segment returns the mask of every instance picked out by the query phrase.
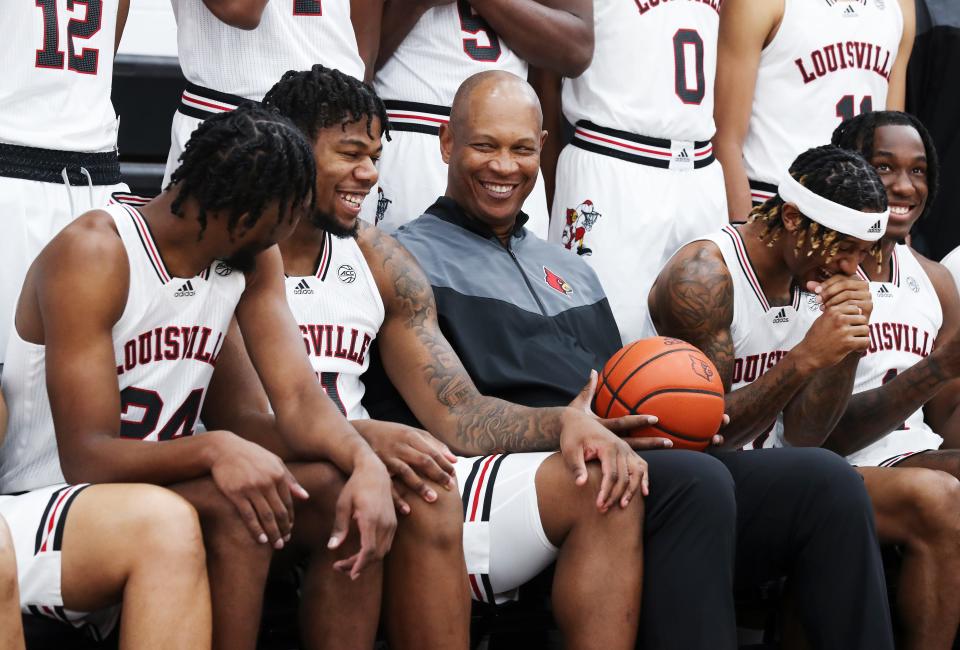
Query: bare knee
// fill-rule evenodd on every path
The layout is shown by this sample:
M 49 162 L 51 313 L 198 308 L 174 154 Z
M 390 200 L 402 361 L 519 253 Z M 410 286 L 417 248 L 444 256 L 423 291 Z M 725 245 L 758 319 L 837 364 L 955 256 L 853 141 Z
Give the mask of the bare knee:
M 142 556 L 153 562 L 161 562 L 168 567 L 176 567 L 179 572 L 191 568 L 205 570 L 205 554 L 200 524 L 197 512 L 187 500 L 168 490 L 157 487 L 137 486 L 143 492 L 137 496 L 137 511 L 131 515 L 127 523 L 134 531 L 138 556 Z
M 2 517 L 0 517 L 0 602 L 7 602 L 13 598 L 17 592 L 17 569 L 13 543 L 5 523 Z
M 954 546 L 960 545 L 960 482 L 952 476 L 944 472 L 932 470 L 915 473 L 908 485 L 910 506 L 908 511 L 912 512 L 911 537 L 914 542 L 939 543 L 946 542 Z M 956 549 L 960 553 L 960 546 Z
M 416 495 L 410 496 L 407 500 L 411 507 L 410 514 L 398 516 L 397 540 L 412 541 L 418 545 L 447 549 L 460 545 L 462 540 L 463 520 L 462 502 L 456 490 L 447 490 L 433 485 L 434 491 L 437 495 L 437 499 L 431 503 L 426 502 Z

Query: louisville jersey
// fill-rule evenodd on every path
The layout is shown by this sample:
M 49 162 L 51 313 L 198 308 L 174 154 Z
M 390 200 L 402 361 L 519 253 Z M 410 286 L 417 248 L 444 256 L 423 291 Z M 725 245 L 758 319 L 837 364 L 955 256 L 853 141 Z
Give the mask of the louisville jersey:
M 117 120 L 111 101 L 111 94 L 118 0 L 8 0 L 0 13 L 0 29 L 5 35 L 0 41 L 0 57 L 5 71 L 0 78 L 0 143 L 49 149 L 92 153 L 114 150 L 117 137 Z
M 385 100 L 414 102 L 449 107 L 460 84 L 471 75 L 488 70 L 506 70 L 526 79 L 527 66 L 474 10 L 467 0 L 457 0 L 451 4 L 430 8 L 424 13 L 393 54 L 375 76 L 374 86 L 379 96 Z
M 199 86 L 257 101 L 289 70 L 307 70 L 318 62 L 359 79 L 364 78 L 364 65 L 360 57 L 350 15 L 350 3 L 346 0 L 272 0 L 266 3 L 259 26 L 251 31 L 235 28 L 222 22 L 212 14 L 201 0 L 172 0 L 178 28 L 178 48 L 180 64 L 187 81 Z
M 192 435 L 212 373 L 233 313 L 245 286 L 244 274 L 217 260 L 195 278 L 174 278 L 164 265 L 145 219 L 135 208 L 124 204 L 113 204 L 104 209 L 113 217 L 129 261 L 129 288 L 125 308 L 112 330 L 118 384 L 120 391 L 120 436 L 129 439 L 159 441 Z M 8 347 L 3 386 L 9 409 L 9 431 L 0 455 L 0 493 L 18 492 L 63 482 L 45 376 L 45 346 L 28 343 L 13 333 Z
M 307 353 L 317 377 L 327 394 L 348 419 L 365 419 L 369 417 L 361 402 L 364 392 L 361 376 L 368 368 L 370 347 L 384 321 L 384 305 L 372 274 L 355 239 L 351 238 L 338 239 L 327 233 L 316 273 L 305 277 L 286 277 L 286 291 L 288 303 L 299 326 Z
M 908 246 L 898 244 L 892 252 L 890 281 L 869 283 L 874 303 L 869 325 L 870 345 L 866 356 L 859 360 L 853 394 L 878 388 L 929 355 L 943 321 L 943 313 L 936 290 L 923 268 Z M 852 464 L 875 465 L 889 459 L 895 459 L 901 454 L 939 447 L 943 440 L 925 423 L 923 408 L 912 413 L 898 428 L 872 444 L 848 457 Z M 869 280 L 861 270 L 860 278 Z
M 829 142 L 832 131 L 842 121 L 860 113 L 885 109 L 890 73 L 897 55 L 903 27 L 902 14 L 897 0 L 784 0 L 784 15 L 774 38 L 761 52 L 748 131 L 743 147 L 743 155 L 748 178 L 752 181 L 775 185 L 797 155 L 809 148 Z M 753 198 L 765 201 L 769 192 Z
M 594 5 L 595 50 L 591 66 L 576 79 L 564 79 L 562 101 L 564 114 L 572 125 L 582 120 L 632 133 L 665 139 L 701 141 L 709 140 L 714 134 L 713 107 L 720 0 L 677 1 L 655 0 L 598 0 Z
M 771 306 L 766 298 L 748 255 L 741 234 L 732 226 L 725 226 L 720 232 L 707 238 L 719 247 L 732 280 L 734 307 L 730 331 L 735 359 L 731 381 L 731 391 L 751 384 L 772 368 L 795 346 L 803 339 L 813 322 L 820 314 L 819 304 L 813 295 L 801 291 L 794 285 L 791 305 Z M 769 430 L 744 447 L 748 449 L 764 447 L 782 446 L 783 434 L 782 414 L 778 414 L 776 421 Z

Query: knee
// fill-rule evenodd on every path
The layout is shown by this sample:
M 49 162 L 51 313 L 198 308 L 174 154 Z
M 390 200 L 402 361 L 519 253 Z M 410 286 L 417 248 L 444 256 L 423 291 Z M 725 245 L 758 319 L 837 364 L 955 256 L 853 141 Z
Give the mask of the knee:
M 462 503 L 457 491 L 434 487 L 438 497 L 434 502 L 428 503 L 415 495 L 408 497 L 407 501 L 410 505 L 410 514 L 398 516 L 398 538 L 415 540 L 416 544 L 430 547 L 447 549 L 459 546 L 462 541 L 463 519 Z
M 908 487 L 908 501 L 915 520 L 910 527 L 911 533 L 918 541 L 935 542 L 947 541 L 952 545 L 960 544 L 960 481 L 947 473 L 934 470 L 928 470 L 911 477 Z
M 0 602 L 6 602 L 12 599 L 17 592 L 17 569 L 13 543 L 8 530 L 2 517 L 0 517 Z
M 734 481 L 728 469 L 717 459 L 705 453 L 678 450 L 652 453 L 647 456 L 650 467 L 650 496 L 647 500 L 647 518 L 653 523 L 669 510 L 669 517 L 682 513 L 705 524 L 709 523 L 718 530 L 723 528 L 733 530 L 736 522 L 736 494 Z
M 797 484 L 807 485 L 809 494 L 818 503 L 828 506 L 834 512 L 840 514 L 861 511 L 872 511 L 872 505 L 862 477 L 847 461 L 833 452 L 822 448 L 798 448 L 793 450 L 798 460 L 792 466 Z
M 191 504 L 177 494 L 162 488 L 151 486 L 136 486 L 140 491 L 135 500 L 137 505 L 136 512 L 129 519 L 128 524 L 134 532 L 139 554 L 149 558 L 154 562 L 160 559 L 169 566 L 176 566 L 178 570 L 191 566 L 205 568 L 205 553 L 198 514 Z

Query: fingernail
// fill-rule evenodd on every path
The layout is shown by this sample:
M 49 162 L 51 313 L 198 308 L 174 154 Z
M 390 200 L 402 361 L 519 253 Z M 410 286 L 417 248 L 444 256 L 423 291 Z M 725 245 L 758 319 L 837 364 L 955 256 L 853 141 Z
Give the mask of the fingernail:
M 659 420 L 658 416 L 649 416 L 649 424 L 656 424 Z
M 426 497 L 428 501 L 434 501 L 437 499 L 437 495 L 435 491 L 428 489 L 426 492 Z
M 336 536 L 331 536 L 331 537 L 328 542 L 328 549 L 331 549 L 336 548 L 339 542 L 339 538 Z
M 359 575 L 360 574 L 352 574 L 350 577 L 351 580 L 354 581 L 358 579 Z
M 410 509 L 409 505 L 405 504 L 404 503 L 401 507 L 401 511 L 405 514 L 409 514 L 410 513 Z
M 664 447 L 668 448 L 673 446 L 673 441 L 668 439 L 665 439 L 664 442 Z
M 284 542 L 289 542 L 292 536 L 291 532 L 290 534 L 289 532 L 283 539 Z
M 261 534 L 258 538 L 258 542 L 262 544 L 264 544 L 268 542 L 268 538 L 266 534 Z
M 277 550 L 281 550 L 284 546 L 284 541 L 283 539 L 279 539 L 274 543 L 273 547 Z

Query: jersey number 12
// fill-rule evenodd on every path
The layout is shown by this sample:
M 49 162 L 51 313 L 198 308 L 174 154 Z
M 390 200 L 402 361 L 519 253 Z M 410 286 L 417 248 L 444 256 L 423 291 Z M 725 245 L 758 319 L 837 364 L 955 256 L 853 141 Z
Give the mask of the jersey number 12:
M 83 5 L 86 10 L 83 20 L 72 18 L 68 21 L 66 38 L 68 53 L 66 64 L 67 69 L 84 74 L 97 74 L 98 68 L 99 50 L 95 48 L 82 48 L 78 54 L 75 50 L 74 39 L 89 39 L 101 30 L 103 0 L 66 0 L 66 9 L 73 11 L 77 5 Z M 42 10 L 43 20 L 43 48 L 36 51 L 35 65 L 39 68 L 64 69 L 65 54 L 60 48 L 60 33 L 57 15 L 57 3 L 62 0 L 35 0 L 36 6 Z

